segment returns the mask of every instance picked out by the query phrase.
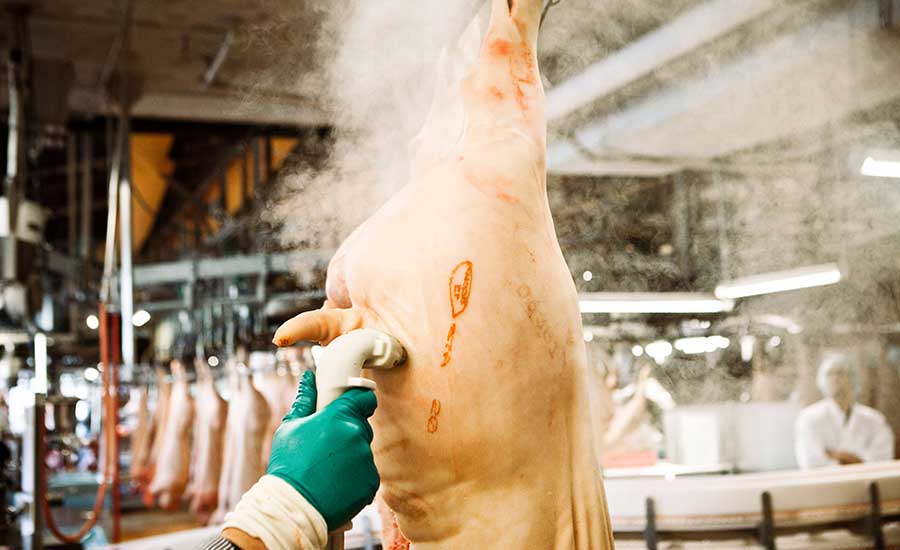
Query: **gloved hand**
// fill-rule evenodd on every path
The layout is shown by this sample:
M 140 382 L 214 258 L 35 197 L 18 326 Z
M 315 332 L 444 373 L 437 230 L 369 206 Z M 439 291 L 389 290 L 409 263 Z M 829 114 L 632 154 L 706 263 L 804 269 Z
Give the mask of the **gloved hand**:
M 373 438 L 373 431 L 367 420 L 375 411 L 378 402 L 372 390 L 355 388 L 349 390 L 321 411 L 315 412 L 317 393 L 314 374 L 308 370 L 303 375 L 298 393 L 291 410 L 286 416 L 274 436 L 267 474 L 279 477 L 296 489 L 324 518 L 330 531 L 347 523 L 366 505 L 372 502 L 380 483 L 370 446 Z

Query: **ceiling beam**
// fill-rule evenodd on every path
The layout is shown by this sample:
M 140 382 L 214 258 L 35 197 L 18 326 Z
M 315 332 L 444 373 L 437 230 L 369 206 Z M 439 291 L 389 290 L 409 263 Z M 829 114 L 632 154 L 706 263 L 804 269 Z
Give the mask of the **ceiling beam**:
M 582 73 L 552 88 L 547 95 L 546 110 L 548 121 L 558 120 L 593 102 L 603 98 L 674 60 L 759 17 L 781 3 L 776 0 L 713 0 L 697 6 L 665 25 L 589 67 Z
M 146 90 L 133 105 L 130 112 L 133 117 L 158 118 L 203 122 L 282 125 L 291 126 L 326 126 L 331 122 L 323 110 L 314 106 L 311 101 L 279 94 L 267 94 L 251 99 L 250 94 L 233 93 L 210 90 L 204 91 L 160 91 Z M 113 106 L 99 94 L 87 89 L 74 89 L 70 95 L 70 109 L 75 112 L 98 114 L 110 114 L 114 112 Z
M 900 95 L 894 75 L 900 74 L 900 36 L 880 29 L 875 7 L 868 2 L 850 2 L 841 9 L 813 21 L 798 31 L 764 44 L 730 64 L 675 84 L 623 110 L 582 127 L 573 133 L 578 145 L 563 139 L 556 140 L 548 150 L 548 167 L 551 172 L 571 172 L 571 165 L 591 166 L 585 150 L 600 156 L 606 151 L 613 151 L 619 156 L 656 157 L 662 159 L 714 159 L 759 145 L 813 130 L 849 114 L 873 107 Z

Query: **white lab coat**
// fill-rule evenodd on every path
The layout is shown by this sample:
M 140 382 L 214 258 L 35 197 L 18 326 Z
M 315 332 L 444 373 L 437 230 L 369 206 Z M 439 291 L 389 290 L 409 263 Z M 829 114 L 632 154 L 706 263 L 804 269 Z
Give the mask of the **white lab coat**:
M 799 467 L 805 469 L 838 464 L 838 461 L 826 456 L 825 449 L 848 452 L 857 456 L 864 462 L 891 460 L 893 456 L 894 444 L 894 435 L 884 416 L 876 410 L 854 402 L 848 419 L 834 400 L 826 398 L 811 405 L 802 410 L 795 423 L 795 453 Z

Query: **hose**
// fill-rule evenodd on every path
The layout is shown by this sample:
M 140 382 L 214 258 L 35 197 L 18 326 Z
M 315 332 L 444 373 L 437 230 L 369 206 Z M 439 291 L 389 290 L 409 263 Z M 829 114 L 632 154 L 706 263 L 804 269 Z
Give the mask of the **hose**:
M 101 304 L 99 310 L 100 325 L 99 329 L 101 361 L 103 365 L 102 381 L 103 391 L 102 401 L 103 417 L 101 421 L 101 436 L 105 438 L 102 479 L 96 495 L 91 517 L 73 534 L 62 533 L 52 514 L 47 498 L 47 490 L 40 491 L 38 497 L 48 530 L 61 542 L 72 544 L 77 543 L 95 526 L 101 515 L 110 477 L 113 479 L 113 499 L 114 515 L 117 515 L 118 469 L 117 402 L 119 396 L 111 394 L 110 387 L 116 388 L 117 379 L 110 355 L 111 341 L 109 330 L 109 323 L 111 315 L 107 313 L 105 304 Z M 46 463 L 44 459 L 44 444 L 46 427 L 42 423 L 37 428 L 40 434 L 35 455 L 43 472 L 42 477 L 47 480 Z M 118 541 L 118 521 L 114 521 L 113 540 Z M 117 326 L 113 323 L 113 335 L 117 333 Z

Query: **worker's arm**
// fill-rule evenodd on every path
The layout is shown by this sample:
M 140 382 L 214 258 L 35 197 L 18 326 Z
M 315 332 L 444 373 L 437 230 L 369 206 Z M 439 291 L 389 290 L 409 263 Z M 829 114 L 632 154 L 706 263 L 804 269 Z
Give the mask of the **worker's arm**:
M 854 453 L 828 448 L 825 451 L 826 456 L 842 465 L 858 464 L 863 462 L 864 460 Z
M 258 548 L 316 550 L 326 546 L 328 532 L 348 523 L 364 506 L 372 502 L 380 482 L 370 447 L 374 434 L 367 420 L 374 412 L 377 402 L 373 391 L 355 388 L 349 390 L 321 411 L 315 413 L 316 395 L 315 379 L 311 372 L 305 372 L 301 382 L 300 390 L 290 411 L 275 434 L 266 474 L 244 494 L 233 512 L 227 515 L 222 536 L 242 550 L 254 550 Z

